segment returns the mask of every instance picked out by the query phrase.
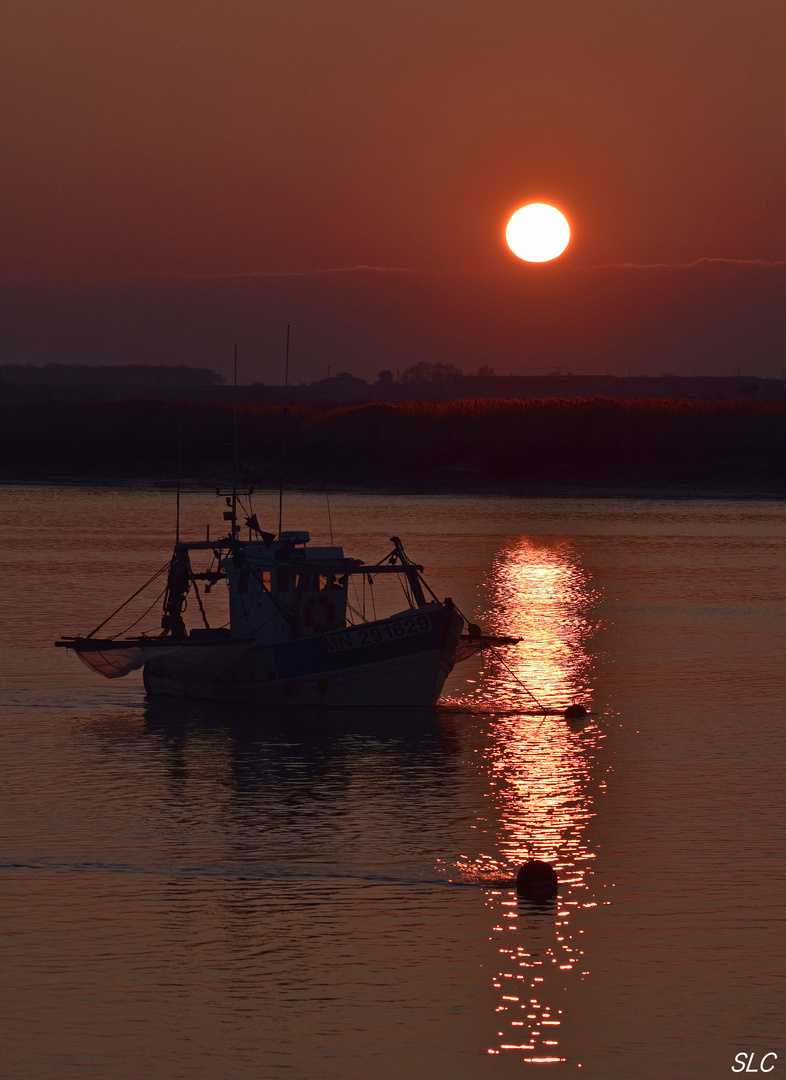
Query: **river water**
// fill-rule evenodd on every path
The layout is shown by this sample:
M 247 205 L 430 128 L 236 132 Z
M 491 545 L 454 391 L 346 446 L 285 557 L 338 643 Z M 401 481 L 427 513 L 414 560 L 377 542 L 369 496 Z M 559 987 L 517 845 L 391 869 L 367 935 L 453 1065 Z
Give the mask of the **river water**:
M 332 494 L 289 496 L 284 527 L 309 529 L 316 543 L 329 543 L 330 527 L 348 555 L 377 560 L 397 533 L 433 588 L 489 629 L 524 638 L 501 657 L 456 666 L 436 716 L 372 712 L 267 718 L 245 708 L 147 700 L 138 674 L 114 682 L 98 678 L 52 642 L 60 635 L 89 631 L 169 559 L 175 497 L 162 491 L 0 488 L 3 573 L 0 759 L 1 1076 L 17 1078 L 109 1077 L 130 1080 L 565 1077 L 661 1079 L 727 1077 L 740 1063 L 784 1073 L 784 703 L 786 699 L 786 519 L 782 503 L 762 501 L 555 500 Z M 535 907 L 501 884 L 529 854 L 554 862 L 562 884 L 557 902 Z M 197 539 L 220 534 L 222 503 L 209 493 L 183 495 L 180 534 Z M 593 714 L 582 723 L 536 712 L 581 701 Z M 155 592 L 132 611 L 139 630 L 156 628 Z M 253 509 L 275 530 L 276 496 L 261 492 Z

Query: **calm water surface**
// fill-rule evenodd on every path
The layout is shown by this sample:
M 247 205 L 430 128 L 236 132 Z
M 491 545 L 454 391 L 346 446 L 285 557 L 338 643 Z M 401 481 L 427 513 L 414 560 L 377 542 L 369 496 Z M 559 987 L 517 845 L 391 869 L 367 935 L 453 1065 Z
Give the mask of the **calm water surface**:
M 332 495 L 332 528 L 349 555 L 376 560 L 398 533 L 435 588 L 492 631 L 521 635 L 523 643 L 483 666 L 474 660 L 455 668 L 437 716 L 366 714 L 261 717 L 245 709 L 146 700 L 139 676 L 103 681 L 51 643 L 62 633 L 88 632 L 169 558 L 174 527 L 170 492 L 0 488 L 3 552 L 0 795 L 2 1077 L 254 1080 L 258 1078 L 640 1078 L 727 1077 L 739 1053 L 779 1053 L 773 1077 L 784 1074 L 784 703 L 786 699 L 786 517 L 781 502 L 588 501 Z M 497 884 L 530 853 L 556 863 L 563 884 L 558 901 L 538 909 Z M 223 506 L 207 493 L 183 497 L 183 536 L 219 535 Z M 294 495 L 284 525 L 310 529 L 314 542 L 330 542 L 324 496 Z M 126 624 L 156 630 L 155 590 L 129 607 Z M 591 706 L 594 715 L 581 724 L 531 713 L 575 701 Z M 274 495 L 261 495 L 254 505 L 262 522 L 277 520 Z M 402 606 L 380 589 L 374 604 Z

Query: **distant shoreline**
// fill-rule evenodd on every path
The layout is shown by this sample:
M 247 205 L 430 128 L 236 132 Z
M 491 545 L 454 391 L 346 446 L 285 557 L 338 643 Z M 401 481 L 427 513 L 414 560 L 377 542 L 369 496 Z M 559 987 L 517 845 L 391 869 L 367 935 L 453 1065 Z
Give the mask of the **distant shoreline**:
M 404 484 L 381 486 L 334 484 L 293 484 L 285 486 L 285 494 L 339 494 L 343 493 L 403 497 L 433 496 L 486 498 L 595 500 L 663 500 L 672 501 L 713 500 L 742 501 L 750 500 L 773 501 L 786 501 L 786 487 L 766 489 L 740 488 L 688 488 L 684 486 L 633 486 L 616 488 L 597 486 L 551 488 L 491 487 L 487 485 L 472 487 L 441 486 L 419 487 Z M 94 487 L 108 490 L 149 491 L 176 491 L 176 480 L 166 476 L 151 477 L 109 476 L 54 476 L 50 478 L 10 476 L 0 469 L 0 487 L 25 488 L 54 487 L 81 489 Z M 193 477 L 181 479 L 182 493 L 214 493 L 217 485 L 229 489 L 231 485 L 231 475 L 212 481 Z M 255 493 L 278 494 L 278 488 L 269 484 L 260 484 L 254 487 Z
M 341 490 L 408 495 L 431 494 L 542 498 L 786 499 L 786 402 L 630 400 L 597 397 L 364 404 L 333 409 L 248 405 L 237 408 L 239 485 L 271 490 L 278 488 L 283 438 L 285 486 L 291 490 Z M 175 488 L 179 448 L 184 488 L 212 489 L 232 483 L 235 421 L 229 404 L 136 400 L 87 402 L 50 401 L 0 406 L 0 480 L 1 484 Z

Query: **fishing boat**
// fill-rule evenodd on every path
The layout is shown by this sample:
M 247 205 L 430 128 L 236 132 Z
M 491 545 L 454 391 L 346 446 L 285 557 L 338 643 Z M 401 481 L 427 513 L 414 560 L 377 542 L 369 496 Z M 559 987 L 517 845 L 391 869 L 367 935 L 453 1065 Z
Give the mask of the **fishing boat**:
M 130 636 L 98 636 L 109 619 L 85 636 L 64 637 L 54 644 L 72 651 L 92 670 L 112 680 L 141 669 L 147 694 L 285 705 L 434 707 L 454 664 L 483 648 L 519 640 L 486 636 L 464 618 L 449 597 L 440 601 L 425 582 L 422 566 L 409 559 L 399 537 L 391 536 L 392 549 L 375 563 L 345 556 L 342 546 L 311 546 L 307 531 L 279 531 L 278 535 L 262 530 L 250 504 L 243 506 L 242 496 L 251 494 L 233 488 L 224 517 L 230 523 L 227 535 L 216 541 L 183 542 L 177 537 L 166 572 L 160 632 Z M 407 605 L 382 619 L 366 609 L 365 593 L 379 576 L 397 576 Z M 225 588 L 228 600 L 221 625 L 210 625 L 204 599 L 215 586 Z M 189 613 L 198 612 L 200 625 L 187 628 L 185 610 L 189 599 Z M 240 539 L 239 506 L 246 515 L 247 539 Z

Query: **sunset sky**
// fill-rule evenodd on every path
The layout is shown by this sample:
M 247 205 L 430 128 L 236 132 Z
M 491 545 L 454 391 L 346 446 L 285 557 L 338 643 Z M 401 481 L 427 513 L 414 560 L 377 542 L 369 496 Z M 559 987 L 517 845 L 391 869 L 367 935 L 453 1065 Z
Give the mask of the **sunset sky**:
M 277 382 L 275 365 L 287 321 L 293 324 L 293 354 L 303 380 L 322 376 L 327 362 L 372 378 L 380 367 L 454 356 L 466 370 L 488 362 L 502 370 L 543 371 L 556 362 L 579 370 L 783 373 L 783 290 L 786 280 L 785 6 L 781 0 L 443 0 L 280 0 L 112 0 L 8 0 L 0 6 L 3 243 L 0 247 L 0 324 L 7 362 L 198 362 L 221 368 L 236 340 L 246 350 L 251 377 Z M 572 243 L 556 263 L 533 267 L 520 263 L 504 246 L 504 228 L 512 211 L 531 200 L 556 204 L 572 223 Z

